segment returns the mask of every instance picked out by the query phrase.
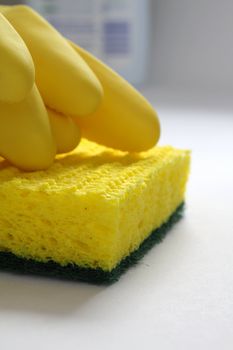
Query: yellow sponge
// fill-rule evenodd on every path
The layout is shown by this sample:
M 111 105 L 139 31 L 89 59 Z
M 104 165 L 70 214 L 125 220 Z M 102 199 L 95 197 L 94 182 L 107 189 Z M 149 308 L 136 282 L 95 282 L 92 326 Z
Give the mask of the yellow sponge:
M 30 259 L 42 263 L 53 262 L 64 267 L 69 265 L 111 272 L 126 257 L 139 248 L 140 244 L 155 230 L 167 221 L 184 200 L 185 187 L 188 178 L 190 158 L 189 151 L 175 149 L 169 146 L 156 148 L 140 154 L 131 154 L 111 149 L 83 140 L 79 146 L 74 152 L 58 157 L 53 165 L 47 171 L 25 172 L 9 165 L 3 158 L 0 162 L 0 250 L 3 254 L 7 253 L 23 259 Z

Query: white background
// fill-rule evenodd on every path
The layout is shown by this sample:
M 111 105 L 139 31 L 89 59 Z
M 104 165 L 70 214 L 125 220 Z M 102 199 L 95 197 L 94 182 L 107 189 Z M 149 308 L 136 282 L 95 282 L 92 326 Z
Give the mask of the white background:
M 174 227 L 163 243 L 152 249 L 136 268 L 131 268 L 114 286 L 100 287 L 77 283 L 54 281 L 47 279 L 17 276 L 0 273 L 0 349 L 70 349 L 156 349 L 187 350 L 198 349 L 229 350 L 233 348 L 233 223 L 232 219 L 233 203 L 233 143 L 232 60 L 233 16 L 232 1 L 206 1 L 164 0 L 153 2 L 154 27 L 152 39 L 154 66 L 153 70 L 155 85 L 144 92 L 157 108 L 162 124 L 162 143 L 192 149 L 192 168 L 186 200 L 187 208 L 184 219 Z
M 156 85 L 175 88 L 187 89 L 192 88 L 215 91 L 222 91 L 227 92 L 233 88 L 233 0 L 151 0 L 151 22 L 152 31 L 150 39 L 151 45 L 151 69 L 153 73 L 148 76 L 153 77 L 153 81 Z
M 161 142 L 169 140 L 174 145 L 191 148 L 193 152 L 192 170 L 187 193 L 187 209 L 184 219 L 175 226 L 162 244 L 155 246 L 136 268 L 131 268 L 116 284 L 109 287 L 100 287 L 76 283 L 71 283 L 38 278 L 16 276 L 0 273 L 0 329 L 1 349 L 54 349 L 58 350 L 63 349 L 155 349 L 164 350 L 201 349 L 228 350 L 232 349 L 233 339 L 232 327 L 233 321 L 233 223 L 232 219 L 233 197 L 233 174 L 232 155 L 233 143 L 232 139 L 233 119 L 230 115 L 231 111 L 219 112 L 215 111 L 170 109 L 159 106 L 164 132 Z

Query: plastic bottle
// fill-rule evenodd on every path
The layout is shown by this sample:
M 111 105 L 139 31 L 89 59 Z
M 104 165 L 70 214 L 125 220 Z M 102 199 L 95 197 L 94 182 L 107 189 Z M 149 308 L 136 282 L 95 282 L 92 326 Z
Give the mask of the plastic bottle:
M 133 84 L 139 85 L 145 81 L 148 53 L 149 2 L 149 0 L 51 0 L 28 0 L 27 4 L 33 7 L 45 17 L 62 33 L 67 37 L 94 54 L 117 71 Z

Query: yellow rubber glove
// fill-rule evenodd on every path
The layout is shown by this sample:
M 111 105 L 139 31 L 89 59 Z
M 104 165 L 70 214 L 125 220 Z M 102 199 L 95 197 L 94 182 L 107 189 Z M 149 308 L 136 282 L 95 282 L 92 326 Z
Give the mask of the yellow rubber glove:
M 55 139 L 58 152 L 68 152 L 77 145 L 80 139 L 80 133 L 77 125 L 81 126 L 84 136 L 90 139 L 112 147 L 128 151 L 143 151 L 155 145 L 158 140 L 160 132 L 159 122 L 156 113 L 147 101 L 123 79 L 102 63 L 79 47 L 68 43 L 60 34 L 35 12 L 26 6 L 0 7 L 0 11 L 11 23 L 23 39 L 30 51 L 36 68 L 36 81 L 40 92 L 46 105 L 53 135 Z M 22 167 L 30 169 L 30 165 Z M 33 167 L 38 170 L 38 165 Z M 50 154 L 53 148 L 50 146 Z M 39 168 L 43 167 L 41 162 Z M 102 85 L 104 90 L 104 98 L 103 94 Z M 99 104 L 100 107 L 95 111 Z

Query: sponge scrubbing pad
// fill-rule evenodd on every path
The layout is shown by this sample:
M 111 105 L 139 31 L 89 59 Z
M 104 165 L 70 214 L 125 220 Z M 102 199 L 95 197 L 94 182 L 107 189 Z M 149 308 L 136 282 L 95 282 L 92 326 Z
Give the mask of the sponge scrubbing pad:
M 189 170 L 189 152 L 175 149 L 169 146 L 156 148 L 140 154 L 129 154 L 111 149 L 83 140 L 77 150 L 67 155 L 58 157 L 56 161 L 48 170 L 28 173 L 9 166 L 4 160 L 0 161 L 0 268 L 51 275 L 100 283 L 114 282 L 128 265 L 135 262 L 153 244 L 160 240 L 172 223 L 179 219 Z

